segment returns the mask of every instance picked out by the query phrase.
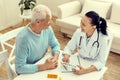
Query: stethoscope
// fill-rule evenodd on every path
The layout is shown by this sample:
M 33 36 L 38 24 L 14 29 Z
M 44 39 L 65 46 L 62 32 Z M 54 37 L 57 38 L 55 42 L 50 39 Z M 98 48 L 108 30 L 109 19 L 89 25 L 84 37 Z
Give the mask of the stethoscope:
M 96 46 L 97 48 L 95 52 L 97 53 L 99 46 L 99 41 L 98 43 L 99 37 L 99 32 L 97 32 L 97 40 L 93 42 L 93 43 L 91 48 L 91 50 L 94 45 L 98 45 Z M 80 49 L 81 41 L 82 41 L 82 37 L 81 35 L 79 41 L 79 45 L 78 49 Z M 91 51 L 90 49 L 89 56 L 91 55 L 91 53 L 90 55 Z M 96 58 L 99 54 L 99 53 L 95 56 Z

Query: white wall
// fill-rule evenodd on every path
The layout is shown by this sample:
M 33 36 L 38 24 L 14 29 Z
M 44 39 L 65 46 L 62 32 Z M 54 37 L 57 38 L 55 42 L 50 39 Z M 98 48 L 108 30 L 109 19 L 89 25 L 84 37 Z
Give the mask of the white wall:
M 43 4 L 47 6 L 51 9 L 53 15 L 56 16 L 57 14 L 57 9 L 56 9 L 58 5 L 71 1 L 72 0 L 37 0 L 38 5 L 39 4 Z
M 0 0 L 0 30 L 4 29 L 10 26 L 14 25 L 18 23 L 22 20 L 19 15 L 20 15 L 20 12 L 18 4 L 19 0 Z M 57 9 L 56 9 L 58 5 L 71 1 L 72 0 L 37 0 L 38 5 L 39 4 L 43 4 L 48 6 L 51 10 L 53 15 L 56 16 L 57 14 Z
M 22 20 L 19 15 L 20 13 L 19 6 L 18 5 L 18 1 L 20 0 L 0 0 L 0 11 L 1 9 L 0 14 L 0 30 L 4 29 L 11 26 L 16 24 L 20 22 Z M 2 27 L 1 28 L 1 26 L 2 26 Z
M 2 25 L 3 26 L 5 23 L 6 17 L 2 15 L 5 15 L 4 4 L 2 0 L 0 0 L 0 29 Z

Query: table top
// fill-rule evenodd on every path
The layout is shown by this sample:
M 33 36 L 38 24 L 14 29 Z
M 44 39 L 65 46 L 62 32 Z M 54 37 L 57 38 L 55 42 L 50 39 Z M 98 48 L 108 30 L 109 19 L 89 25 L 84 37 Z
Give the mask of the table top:
M 63 80 L 100 80 L 103 75 L 107 69 L 107 67 L 102 68 L 100 71 L 96 71 L 89 73 L 81 75 L 76 75 L 71 72 L 72 73 L 62 73 L 61 68 L 61 63 L 60 65 L 61 59 L 60 57 L 59 60 L 59 64 L 57 68 L 56 69 L 43 71 L 31 74 L 22 74 L 16 77 L 14 80 L 59 80 L 60 76 L 62 79 Z M 44 57 L 38 62 L 37 61 L 37 65 L 39 63 L 44 63 L 45 60 L 49 57 L 51 56 L 49 55 L 48 55 Z M 49 74 L 54 74 L 58 75 L 58 77 L 54 79 L 52 78 L 47 78 L 48 73 Z M 89 62 L 84 60 L 80 60 L 82 65 L 82 63 L 88 64 L 83 66 L 87 66 L 89 63 Z M 71 58 L 72 60 L 70 61 L 75 61 L 75 60 Z

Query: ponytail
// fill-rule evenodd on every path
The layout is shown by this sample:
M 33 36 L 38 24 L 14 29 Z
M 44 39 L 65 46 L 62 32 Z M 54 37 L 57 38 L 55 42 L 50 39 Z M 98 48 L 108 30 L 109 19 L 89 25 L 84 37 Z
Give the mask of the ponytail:
M 107 35 L 107 30 L 106 32 L 107 26 L 107 24 L 105 19 L 101 17 L 100 16 L 99 26 L 99 30 L 100 30 L 102 34 Z
M 107 30 L 106 32 L 107 26 L 107 24 L 105 19 L 101 17 L 99 17 L 99 16 L 96 12 L 92 11 L 90 11 L 85 14 L 86 16 L 91 18 L 92 19 L 91 23 L 92 25 L 96 25 L 97 31 L 102 33 L 103 35 L 107 35 Z

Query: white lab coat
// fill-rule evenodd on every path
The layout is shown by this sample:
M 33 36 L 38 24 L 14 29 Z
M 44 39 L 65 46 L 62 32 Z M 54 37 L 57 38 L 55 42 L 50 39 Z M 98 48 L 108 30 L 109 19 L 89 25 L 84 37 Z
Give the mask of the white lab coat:
M 105 34 L 104 36 L 100 31 L 99 34 L 99 38 L 98 42 L 99 42 L 99 46 L 97 49 L 97 45 L 98 45 L 97 43 L 93 45 L 94 41 L 96 41 L 98 36 L 97 30 L 95 30 L 88 43 L 86 44 L 87 37 L 85 33 L 80 31 L 82 30 L 79 28 L 78 28 L 74 34 L 71 40 L 69 41 L 64 50 L 64 53 L 70 54 L 77 48 L 78 53 L 80 56 L 81 57 L 85 59 L 87 59 L 93 61 L 93 64 L 91 65 L 97 66 L 95 67 L 99 70 L 105 65 L 107 57 L 106 59 L 107 56 L 108 58 L 107 47 L 108 43 L 107 42 L 108 38 Z M 79 46 L 80 40 L 80 36 L 82 36 L 81 43 Z

